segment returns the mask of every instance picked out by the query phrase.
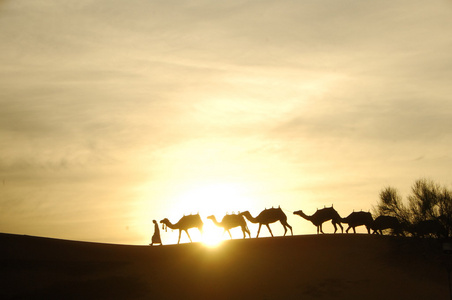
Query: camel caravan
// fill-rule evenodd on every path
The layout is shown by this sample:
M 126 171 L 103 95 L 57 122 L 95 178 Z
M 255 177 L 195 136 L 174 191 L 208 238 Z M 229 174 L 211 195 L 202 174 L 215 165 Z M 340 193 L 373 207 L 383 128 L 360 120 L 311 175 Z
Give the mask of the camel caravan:
M 344 218 L 331 206 L 318 209 L 311 215 L 307 215 L 301 209 L 292 213 L 297 215 L 316 226 L 317 234 L 324 233 L 322 226 L 325 222 L 331 221 L 335 234 L 340 227 L 342 233 L 344 233 L 343 223 L 349 225 L 345 231 L 348 234 L 351 228 L 356 235 L 356 227 L 363 226 L 366 228 L 368 234 L 376 234 L 383 235 L 384 230 L 390 234 L 405 236 L 407 232 L 410 236 L 423 237 L 447 237 L 447 232 L 439 220 L 426 220 L 420 221 L 413 225 L 407 225 L 399 221 L 396 217 L 383 215 L 379 216 L 374 219 L 370 212 L 360 211 L 354 211 Z M 206 218 L 212 221 L 214 225 L 223 229 L 223 234 L 227 232 L 232 240 L 232 236 L 230 230 L 239 226 L 242 231 L 244 240 L 247 234 L 250 239 L 251 234 L 246 222 L 248 221 L 259 225 L 256 237 L 258 239 L 262 225 L 266 226 L 271 236 L 274 235 L 269 225 L 279 221 L 283 227 L 285 237 L 289 228 L 292 236 L 293 235 L 292 226 L 288 224 L 286 215 L 281 207 L 273 208 L 273 207 L 262 211 L 254 218 L 249 211 L 230 214 L 226 214 L 219 222 L 213 214 Z M 168 228 L 179 231 L 178 245 L 180 242 L 182 231 L 184 231 L 192 243 L 192 240 L 189 234 L 188 230 L 193 228 L 198 230 L 202 234 L 204 224 L 198 212 L 197 214 L 185 215 L 176 223 L 171 223 L 166 217 L 160 221 L 163 231 Z M 158 230 L 156 226 L 156 235 Z
M 208 216 L 207 219 L 211 220 L 215 225 L 224 229 L 223 234 L 227 231 L 232 240 L 232 236 L 229 229 L 240 227 L 243 233 L 243 238 L 246 238 L 246 233 L 251 239 L 251 234 L 246 222 L 245 218 L 250 222 L 259 224 L 259 228 L 256 237 L 256 239 L 259 235 L 262 225 L 265 225 L 273 238 L 273 234 L 270 227 L 270 223 L 280 222 L 284 229 L 284 237 L 287 232 L 288 227 L 293 236 L 292 226 L 287 223 L 287 216 L 280 207 L 276 208 L 271 208 L 263 210 L 260 214 L 255 217 L 253 217 L 249 211 L 247 211 L 237 214 L 226 214 L 219 223 L 214 215 Z M 192 241 L 188 231 L 190 228 L 197 228 L 202 233 L 203 225 L 204 225 L 199 214 L 183 216 L 177 223 L 173 224 L 166 218 L 161 220 L 163 231 L 167 228 L 179 231 L 178 245 L 183 231 L 185 232 L 191 243 Z
M 319 209 L 313 214 L 309 216 L 300 210 L 293 213 L 311 222 L 317 227 L 317 234 L 323 233 L 322 226 L 323 223 L 331 220 L 335 232 L 336 234 L 338 225 L 341 229 L 342 234 L 344 232 L 341 223 L 349 225 L 346 231 L 347 234 L 351 228 L 355 234 L 357 226 L 365 226 L 367 230 L 368 234 L 376 234 L 383 235 L 383 231 L 386 230 L 393 235 L 400 235 L 404 236 L 408 234 L 414 237 L 431 237 L 444 238 L 449 236 L 444 225 L 438 219 L 430 220 L 423 220 L 410 224 L 403 223 L 397 218 L 393 216 L 380 215 L 374 219 L 370 212 L 359 211 L 350 213 L 347 217 L 342 218 L 332 206 Z

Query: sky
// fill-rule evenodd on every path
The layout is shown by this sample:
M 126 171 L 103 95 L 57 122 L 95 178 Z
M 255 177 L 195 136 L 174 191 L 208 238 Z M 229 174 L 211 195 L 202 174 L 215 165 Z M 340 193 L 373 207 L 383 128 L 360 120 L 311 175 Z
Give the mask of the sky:
M 249 210 L 253 216 L 266 208 L 281 206 L 296 234 L 315 234 L 315 226 L 291 213 L 301 209 L 308 215 L 323 207 L 333 205 L 344 218 L 354 210 L 370 210 L 378 201 L 380 191 L 387 186 L 398 188 L 405 197 L 416 179 L 428 178 L 448 187 L 452 185 L 452 2 L 444 0 L 422 1 L 415 0 L 367 1 L 350 0 L 300 1 L 222 1 L 82 0 L 73 2 L 54 0 L 0 0 L 0 228 L 1 232 L 110 243 L 148 244 L 154 231 L 152 220 L 167 218 L 174 223 L 185 214 L 200 213 L 206 225 L 213 226 L 206 216 Z M 163 243 L 177 242 L 177 231 L 162 232 Z M 274 235 L 283 235 L 282 225 L 273 224 Z M 253 237 L 257 232 L 257 225 L 249 224 Z M 242 233 L 237 229 L 232 235 L 239 239 Z M 327 224 L 323 231 L 332 232 L 332 226 Z

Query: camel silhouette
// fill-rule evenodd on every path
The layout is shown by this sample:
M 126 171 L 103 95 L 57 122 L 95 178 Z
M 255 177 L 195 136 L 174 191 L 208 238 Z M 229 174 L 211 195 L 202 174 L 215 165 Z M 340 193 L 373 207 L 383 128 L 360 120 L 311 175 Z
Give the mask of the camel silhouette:
M 250 222 L 255 223 L 259 223 L 259 226 L 256 238 L 258 237 L 261 229 L 261 225 L 266 225 L 272 237 L 273 235 L 271 230 L 269 224 L 274 222 L 281 221 L 280 222 L 284 228 L 284 237 L 287 232 L 287 226 L 290 230 L 293 236 L 292 226 L 287 223 L 287 217 L 280 207 L 277 208 L 272 208 L 263 210 L 256 218 L 252 217 L 249 211 L 242 212 L 241 215 L 247 218 Z
M 332 220 L 332 223 L 334 227 L 334 233 L 336 233 L 338 224 L 340 228 L 343 233 L 343 228 L 341 224 L 341 217 L 333 207 L 327 207 L 329 208 L 324 208 L 316 211 L 313 215 L 309 216 L 305 214 L 302 210 L 296 211 L 293 214 L 298 215 L 303 218 L 307 220 L 312 222 L 317 228 L 317 234 L 319 234 L 319 232 L 324 233 L 322 228 L 322 224 L 327 221 Z
M 226 230 L 232 240 L 232 236 L 230 232 L 230 229 L 237 227 L 241 227 L 241 229 L 243 233 L 243 238 L 246 238 L 246 234 L 247 232 L 250 238 L 251 238 L 249 229 L 248 228 L 246 222 L 243 217 L 242 215 L 232 214 L 228 215 L 225 215 L 220 223 L 219 223 L 214 215 L 211 215 L 206 218 L 212 220 L 215 225 L 224 229 L 223 233 L 223 235 Z
M 376 218 L 373 222 L 371 227 L 373 231 L 373 234 L 378 234 L 383 235 L 382 230 L 388 229 L 392 229 L 394 234 L 399 235 L 399 234 L 403 234 L 402 230 L 402 226 L 398 219 L 397 218 L 393 216 L 389 216 L 381 215 Z
M 349 225 L 347 229 L 346 228 L 346 233 L 348 233 L 350 229 L 353 229 L 353 232 L 356 233 L 355 227 L 365 225 L 368 232 L 370 234 L 371 227 L 373 222 L 373 218 L 371 213 L 369 212 L 360 211 L 358 212 L 353 212 L 348 216 L 345 218 L 341 218 L 341 222 Z
M 443 224 L 437 219 L 430 219 L 428 220 L 423 220 L 416 223 L 410 226 L 409 225 L 409 230 L 412 235 L 418 237 L 436 237 L 438 238 L 443 237 L 447 237 L 447 231 Z
M 165 226 L 170 228 L 171 229 L 177 229 L 179 230 L 179 234 L 178 243 L 179 244 L 181 236 L 182 231 L 185 231 L 190 241 L 191 242 L 192 242 L 191 238 L 188 232 L 188 229 L 193 228 L 198 228 L 202 235 L 203 223 L 198 213 L 194 215 L 190 215 L 184 216 L 175 224 L 173 224 L 166 218 L 165 218 L 159 222 L 163 224 L 163 229 L 165 229 Z

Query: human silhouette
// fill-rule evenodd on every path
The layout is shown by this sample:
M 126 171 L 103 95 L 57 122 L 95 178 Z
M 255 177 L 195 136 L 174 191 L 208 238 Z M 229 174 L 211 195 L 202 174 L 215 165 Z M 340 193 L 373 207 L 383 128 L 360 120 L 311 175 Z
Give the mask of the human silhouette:
M 153 220 L 154 226 L 154 233 L 152 237 L 152 241 L 150 245 L 153 246 L 154 244 L 158 244 L 162 245 L 160 234 L 160 231 L 159 226 L 156 220 Z

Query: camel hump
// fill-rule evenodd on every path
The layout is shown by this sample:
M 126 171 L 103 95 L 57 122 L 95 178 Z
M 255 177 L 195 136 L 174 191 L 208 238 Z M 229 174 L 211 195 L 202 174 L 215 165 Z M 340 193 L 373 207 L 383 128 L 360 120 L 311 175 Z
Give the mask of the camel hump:
M 199 214 L 194 214 L 190 215 L 187 215 L 182 217 L 179 222 L 189 224 L 203 224 L 203 223 Z
M 242 217 L 241 215 L 233 214 L 227 214 L 223 217 L 222 221 L 230 220 L 232 219 L 236 219 Z
M 258 216 L 257 218 L 260 218 L 264 220 L 273 220 L 286 219 L 287 217 L 280 207 L 276 208 L 271 208 L 263 210 Z
M 370 212 L 360 211 L 356 212 L 352 212 L 349 216 L 350 217 L 369 218 L 370 216 L 372 219 L 372 216 Z
M 401 225 L 399 221 L 396 217 L 392 216 L 380 215 L 373 221 L 372 226 L 374 230 L 378 230 L 390 228 L 395 228 Z
M 263 212 L 267 212 L 271 213 L 276 212 L 281 212 L 279 211 L 283 212 L 282 211 L 281 207 L 277 207 L 277 208 L 272 207 L 272 208 L 265 209 Z
M 221 223 L 231 223 L 236 224 L 245 222 L 244 216 L 241 214 L 228 214 L 230 215 L 225 215 L 222 220 Z
M 338 214 L 336 210 L 332 207 L 325 207 L 323 208 L 318 210 L 318 212 L 326 213 L 331 214 Z
M 371 225 L 373 221 L 373 218 L 371 213 L 369 212 L 359 211 L 357 212 L 353 212 L 345 218 L 341 219 L 344 223 L 348 223 L 353 226 L 359 224 Z

